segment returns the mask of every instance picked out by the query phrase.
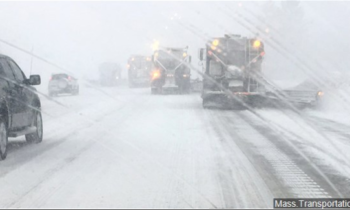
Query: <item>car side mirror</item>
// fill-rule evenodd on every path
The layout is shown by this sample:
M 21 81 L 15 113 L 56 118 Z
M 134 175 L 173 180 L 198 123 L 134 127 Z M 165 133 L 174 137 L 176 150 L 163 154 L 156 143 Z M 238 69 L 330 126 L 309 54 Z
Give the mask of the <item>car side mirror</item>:
M 28 84 L 31 85 L 40 85 L 41 83 L 41 79 L 40 75 L 30 75 L 30 78 L 28 80 Z
M 189 63 L 191 63 L 191 56 L 189 56 Z

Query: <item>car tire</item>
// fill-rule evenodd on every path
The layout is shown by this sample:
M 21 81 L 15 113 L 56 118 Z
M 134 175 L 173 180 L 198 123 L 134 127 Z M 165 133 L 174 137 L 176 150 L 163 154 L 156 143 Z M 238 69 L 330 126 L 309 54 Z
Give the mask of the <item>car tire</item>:
M 0 122 L 0 160 L 2 160 L 6 159 L 7 153 L 8 137 L 7 128 L 5 123 L 2 119 Z
M 35 111 L 35 115 L 33 121 L 33 126 L 37 127 L 36 128 L 36 131 L 34 133 L 28 134 L 25 135 L 26 141 L 29 143 L 38 143 L 42 142 L 43 138 L 43 125 L 42 116 L 40 111 Z

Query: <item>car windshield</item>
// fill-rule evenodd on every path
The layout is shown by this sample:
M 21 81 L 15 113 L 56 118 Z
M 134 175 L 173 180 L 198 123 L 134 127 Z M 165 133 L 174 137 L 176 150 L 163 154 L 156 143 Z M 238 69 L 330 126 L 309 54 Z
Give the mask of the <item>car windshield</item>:
M 0 1 L 0 208 L 99 209 L 242 209 L 294 208 L 333 209 L 350 207 L 350 25 L 350 1 L 313 0 L 205 1 L 128 1 L 124 0 L 98 1 Z

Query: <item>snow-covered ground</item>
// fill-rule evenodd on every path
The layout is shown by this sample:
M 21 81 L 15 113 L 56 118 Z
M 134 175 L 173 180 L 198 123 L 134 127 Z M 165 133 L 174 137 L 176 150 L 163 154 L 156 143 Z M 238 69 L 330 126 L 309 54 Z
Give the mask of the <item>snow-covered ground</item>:
M 80 96 L 63 95 L 53 99 L 42 97 L 42 104 L 44 116 L 44 141 L 39 144 L 28 145 L 22 137 L 11 139 L 7 160 L 0 162 L 0 207 L 5 208 L 124 208 L 272 208 L 272 199 L 276 197 L 350 197 L 350 177 L 348 159 L 350 129 L 345 125 L 332 124 L 322 117 L 323 110 L 304 110 L 299 113 L 287 110 L 258 109 L 253 112 L 246 110 L 207 110 L 202 108 L 200 95 L 196 93 L 188 95 L 151 95 L 149 89 L 130 89 L 124 86 L 109 88 L 94 88 L 82 83 Z

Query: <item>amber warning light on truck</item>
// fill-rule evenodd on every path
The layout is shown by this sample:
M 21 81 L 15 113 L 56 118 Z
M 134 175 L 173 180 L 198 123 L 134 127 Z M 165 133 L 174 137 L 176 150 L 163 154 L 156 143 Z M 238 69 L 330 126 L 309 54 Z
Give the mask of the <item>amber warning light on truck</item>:
M 261 42 L 259 40 L 255 40 L 253 44 L 254 49 L 255 48 L 259 48 L 261 46 Z

